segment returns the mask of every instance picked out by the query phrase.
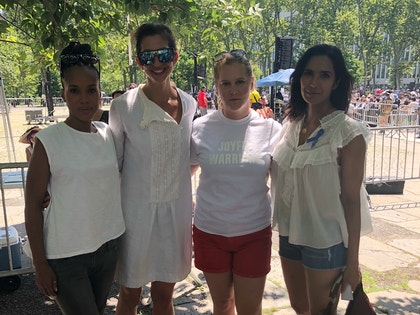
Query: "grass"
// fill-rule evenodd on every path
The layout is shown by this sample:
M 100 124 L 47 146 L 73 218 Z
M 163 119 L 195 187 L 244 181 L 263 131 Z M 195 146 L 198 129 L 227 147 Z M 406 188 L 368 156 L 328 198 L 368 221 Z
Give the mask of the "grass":
M 388 271 L 384 272 L 380 272 L 365 268 L 362 269 L 363 285 L 364 288 L 367 293 L 376 292 L 387 290 L 391 290 L 402 291 L 410 293 L 417 293 L 408 286 L 408 280 L 413 279 L 413 274 L 418 273 L 418 269 L 414 266 L 410 266 L 405 268 L 398 268 Z

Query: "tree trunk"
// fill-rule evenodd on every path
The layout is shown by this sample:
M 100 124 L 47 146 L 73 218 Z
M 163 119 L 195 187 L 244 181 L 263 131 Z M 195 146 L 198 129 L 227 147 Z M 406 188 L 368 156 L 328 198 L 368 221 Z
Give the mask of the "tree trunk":
M 48 116 L 53 116 L 54 109 L 53 98 L 51 88 L 51 74 L 50 69 L 48 66 L 45 70 L 45 91 L 46 101 L 48 112 Z

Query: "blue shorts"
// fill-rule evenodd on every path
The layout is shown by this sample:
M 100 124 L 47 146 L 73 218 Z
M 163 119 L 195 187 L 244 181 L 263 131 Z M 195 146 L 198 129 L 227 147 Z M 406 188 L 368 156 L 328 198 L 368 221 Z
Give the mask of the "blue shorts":
M 341 269 L 345 267 L 347 262 L 347 248 L 345 248 L 343 243 L 338 244 L 327 248 L 321 249 L 305 246 L 290 244 L 288 236 L 280 236 L 280 246 L 279 255 L 283 258 L 301 262 L 307 268 L 317 270 L 330 270 Z

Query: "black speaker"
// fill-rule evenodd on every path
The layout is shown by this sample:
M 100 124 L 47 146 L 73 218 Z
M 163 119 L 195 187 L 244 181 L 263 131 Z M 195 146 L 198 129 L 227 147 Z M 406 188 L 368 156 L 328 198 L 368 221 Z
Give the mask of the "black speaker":
M 206 79 L 206 66 L 204 65 L 198 65 L 197 68 L 197 77 L 200 79 Z
M 275 58 L 273 68 L 273 72 L 276 72 L 281 69 L 286 69 L 291 68 L 292 55 L 293 51 L 293 38 L 291 37 L 276 37 L 275 40 Z

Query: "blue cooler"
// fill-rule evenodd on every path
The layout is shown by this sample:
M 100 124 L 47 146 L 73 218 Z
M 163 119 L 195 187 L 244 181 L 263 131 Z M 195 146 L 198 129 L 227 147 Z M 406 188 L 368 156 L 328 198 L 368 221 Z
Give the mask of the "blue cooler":
M 20 240 L 18 234 L 17 230 L 13 226 L 9 226 L 8 229 L 9 242 L 11 250 L 12 258 L 12 265 L 13 269 L 17 269 L 22 267 L 21 262 Z M 6 227 L 0 227 L 0 271 L 10 270 L 9 262 L 9 258 L 7 244 Z

